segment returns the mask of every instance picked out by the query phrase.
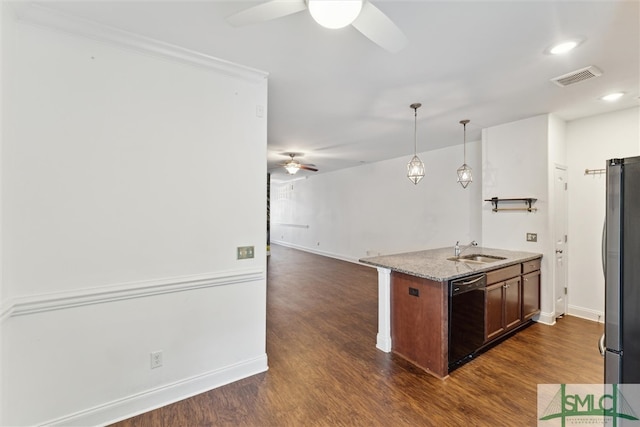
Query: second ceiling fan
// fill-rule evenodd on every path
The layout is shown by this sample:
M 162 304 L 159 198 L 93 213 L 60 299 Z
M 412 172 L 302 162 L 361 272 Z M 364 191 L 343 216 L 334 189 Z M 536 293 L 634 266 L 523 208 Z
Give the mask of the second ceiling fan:
M 404 48 L 408 41 L 403 33 L 390 18 L 367 0 L 272 0 L 249 8 L 227 17 L 227 22 L 235 26 L 241 26 L 263 22 L 293 14 L 308 9 L 315 21 L 328 28 L 341 28 L 350 24 L 372 41 L 384 49 L 392 53 L 398 52 Z
M 289 153 L 282 153 L 289 156 L 290 156 L 290 160 L 289 160 L 281 165 L 286 169 L 288 174 L 292 175 L 297 173 L 301 169 L 316 172 L 319 170 L 312 164 L 303 164 L 294 159 L 295 156 L 302 156 L 302 153 L 295 153 L 291 152 Z

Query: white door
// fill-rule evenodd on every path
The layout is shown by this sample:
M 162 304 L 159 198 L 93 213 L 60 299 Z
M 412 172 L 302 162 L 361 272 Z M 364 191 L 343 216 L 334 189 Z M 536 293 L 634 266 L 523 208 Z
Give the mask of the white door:
M 555 304 L 555 317 L 565 314 L 567 310 L 567 263 L 568 255 L 567 251 L 568 229 L 568 225 L 567 221 L 568 217 L 567 178 L 567 167 L 556 165 L 554 175 L 555 184 L 554 185 L 554 237 L 555 255 L 553 272 Z

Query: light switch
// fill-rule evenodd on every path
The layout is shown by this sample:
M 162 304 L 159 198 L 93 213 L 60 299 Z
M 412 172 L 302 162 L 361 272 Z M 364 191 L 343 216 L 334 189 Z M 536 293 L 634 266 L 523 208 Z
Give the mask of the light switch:
M 254 258 L 254 246 L 245 246 L 241 247 L 237 247 L 237 260 L 244 259 Z

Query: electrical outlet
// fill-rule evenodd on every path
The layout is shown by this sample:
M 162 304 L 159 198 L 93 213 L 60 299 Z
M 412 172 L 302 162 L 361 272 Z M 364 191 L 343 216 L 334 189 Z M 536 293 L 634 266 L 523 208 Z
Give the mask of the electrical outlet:
M 237 258 L 238 260 L 243 259 L 247 259 L 254 258 L 254 246 L 245 246 L 241 247 L 237 247 Z
M 163 362 L 163 358 L 162 351 L 155 351 L 150 353 L 150 368 L 153 369 L 157 368 L 162 366 Z
M 537 233 L 526 233 L 526 240 L 529 242 L 537 242 Z

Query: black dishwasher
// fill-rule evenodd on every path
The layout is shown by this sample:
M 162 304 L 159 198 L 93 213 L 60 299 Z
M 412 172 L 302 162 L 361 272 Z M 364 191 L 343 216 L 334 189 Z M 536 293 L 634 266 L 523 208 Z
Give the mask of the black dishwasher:
M 449 353 L 448 358 L 449 372 L 473 358 L 477 350 L 483 345 L 485 336 L 485 297 L 486 277 L 484 273 L 450 281 L 449 286 Z

